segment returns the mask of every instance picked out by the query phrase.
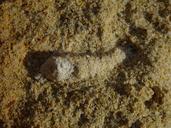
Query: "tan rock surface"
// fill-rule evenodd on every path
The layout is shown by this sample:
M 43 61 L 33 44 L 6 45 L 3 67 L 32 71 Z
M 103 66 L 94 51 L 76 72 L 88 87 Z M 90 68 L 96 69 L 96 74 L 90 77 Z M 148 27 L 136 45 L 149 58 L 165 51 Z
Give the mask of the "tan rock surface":
M 171 124 L 171 24 L 171 0 L 63 0 L 0 0 L 0 128 L 100 128 L 170 128 Z M 70 61 L 75 58 L 80 67 L 74 69 L 74 73 L 75 81 L 70 82 L 66 81 L 62 82 L 47 80 L 38 79 L 41 65 L 51 56 L 58 56 L 60 57 L 69 56 Z M 115 65 L 115 59 L 120 55 L 112 56 L 116 48 L 122 49 L 127 58 Z M 84 65 L 90 65 L 90 68 L 83 69 Z M 90 75 L 86 73 L 91 71 Z

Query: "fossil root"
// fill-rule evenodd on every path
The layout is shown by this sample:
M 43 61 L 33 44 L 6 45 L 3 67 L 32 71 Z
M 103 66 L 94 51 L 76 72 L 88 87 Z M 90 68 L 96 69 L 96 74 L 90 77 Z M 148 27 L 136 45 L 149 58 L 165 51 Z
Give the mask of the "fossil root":
M 116 48 L 114 51 L 109 54 L 105 54 L 100 57 L 91 55 L 79 56 L 73 56 L 69 55 L 61 56 L 54 55 L 48 59 L 47 60 L 40 68 L 41 75 L 45 78 L 49 80 L 56 81 L 74 81 L 85 80 L 91 78 L 97 77 L 101 79 L 105 78 L 110 72 L 115 67 L 123 61 L 126 57 L 125 52 L 120 49 L 121 48 Z

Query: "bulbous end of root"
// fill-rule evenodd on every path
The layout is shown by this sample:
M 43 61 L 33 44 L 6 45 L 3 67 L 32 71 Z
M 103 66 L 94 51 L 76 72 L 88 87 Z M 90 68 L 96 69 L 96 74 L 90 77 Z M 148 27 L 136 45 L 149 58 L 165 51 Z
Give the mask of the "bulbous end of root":
M 61 81 L 69 79 L 74 71 L 74 67 L 72 63 L 68 60 L 66 58 L 60 57 L 50 57 L 40 68 L 40 72 L 43 77 L 49 80 L 54 81 Z

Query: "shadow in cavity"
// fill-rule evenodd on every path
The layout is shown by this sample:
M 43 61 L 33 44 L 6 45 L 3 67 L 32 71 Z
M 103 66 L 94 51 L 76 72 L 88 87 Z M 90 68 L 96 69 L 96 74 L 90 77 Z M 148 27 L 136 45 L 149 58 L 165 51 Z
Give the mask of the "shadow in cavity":
M 118 42 L 118 47 L 119 47 L 125 52 L 126 56 L 126 58 L 122 63 L 120 68 L 118 68 L 118 74 L 115 78 L 111 77 L 110 82 L 107 84 L 114 89 L 114 91 L 118 93 L 119 95 L 129 97 L 131 93 L 132 87 L 133 86 L 135 87 L 137 91 L 141 90 L 144 85 L 143 79 L 144 77 L 148 72 L 148 70 L 146 71 L 143 70 L 152 66 L 151 62 L 146 53 L 145 49 L 143 49 L 135 43 L 128 37 L 126 37 L 122 39 Z M 129 75 L 132 71 L 134 71 L 138 73 L 138 74 L 139 75 L 135 76 L 137 83 L 132 85 L 127 83 L 124 82 L 128 79 L 130 79 L 131 74 L 130 76 L 126 76 L 125 72 L 127 72 Z
M 1 4 L 7 0 L 0 0 L 0 4 Z
M 148 57 L 144 49 L 143 49 L 131 40 L 130 37 L 126 36 L 125 38 L 120 40 L 118 43 L 118 47 L 119 47 L 125 52 L 126 56 L 126 58 L 123 63 L 126 67 L 132 68 L 138 65 L 138 63 L 140 63 L 144 65 L 145 67 L 145 65 L 149 65 L 150 67 L 151 63 L 151 62 Z
M 125 60 L 130 60 L 131 59 L 132 61 L 132 58 L 138 58 L 138 55 L 139 57 L 141 53 L 142 55 L 142 51 L 141 48 L 140 48 L 134 43 L 132 41 L 129 37 L 125 37 L 125 38 L 120 40 L 118 43 L 118 47 L 119 47 L 125 52 L 127 59 Z
M 28 75 L 32 78 L 33 78 L 39 73 L 40 67 L 52 54 L 52 52 L 48 51 L 30 51 L 32 52 L 28 52 L 24 60 L 24 64 L 28 72 Z
M 0 118 L 0 128 L 5 128 L 5 124 Z

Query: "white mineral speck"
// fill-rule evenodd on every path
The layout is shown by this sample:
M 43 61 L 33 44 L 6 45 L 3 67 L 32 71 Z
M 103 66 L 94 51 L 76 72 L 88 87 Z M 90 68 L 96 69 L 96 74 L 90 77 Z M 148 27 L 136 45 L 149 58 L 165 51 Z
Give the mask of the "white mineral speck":
M 43 77 L 47 78 L 45 79 L 56 81 L 54 80 L 59 81 L 65 80 L 70 78 L 72 73 L 74 72 L 74 67 L 72 63 L 68 60 L 66 58 L 60 57 L 52 57 L 50 58 L 41 66 L 40 71 Z

